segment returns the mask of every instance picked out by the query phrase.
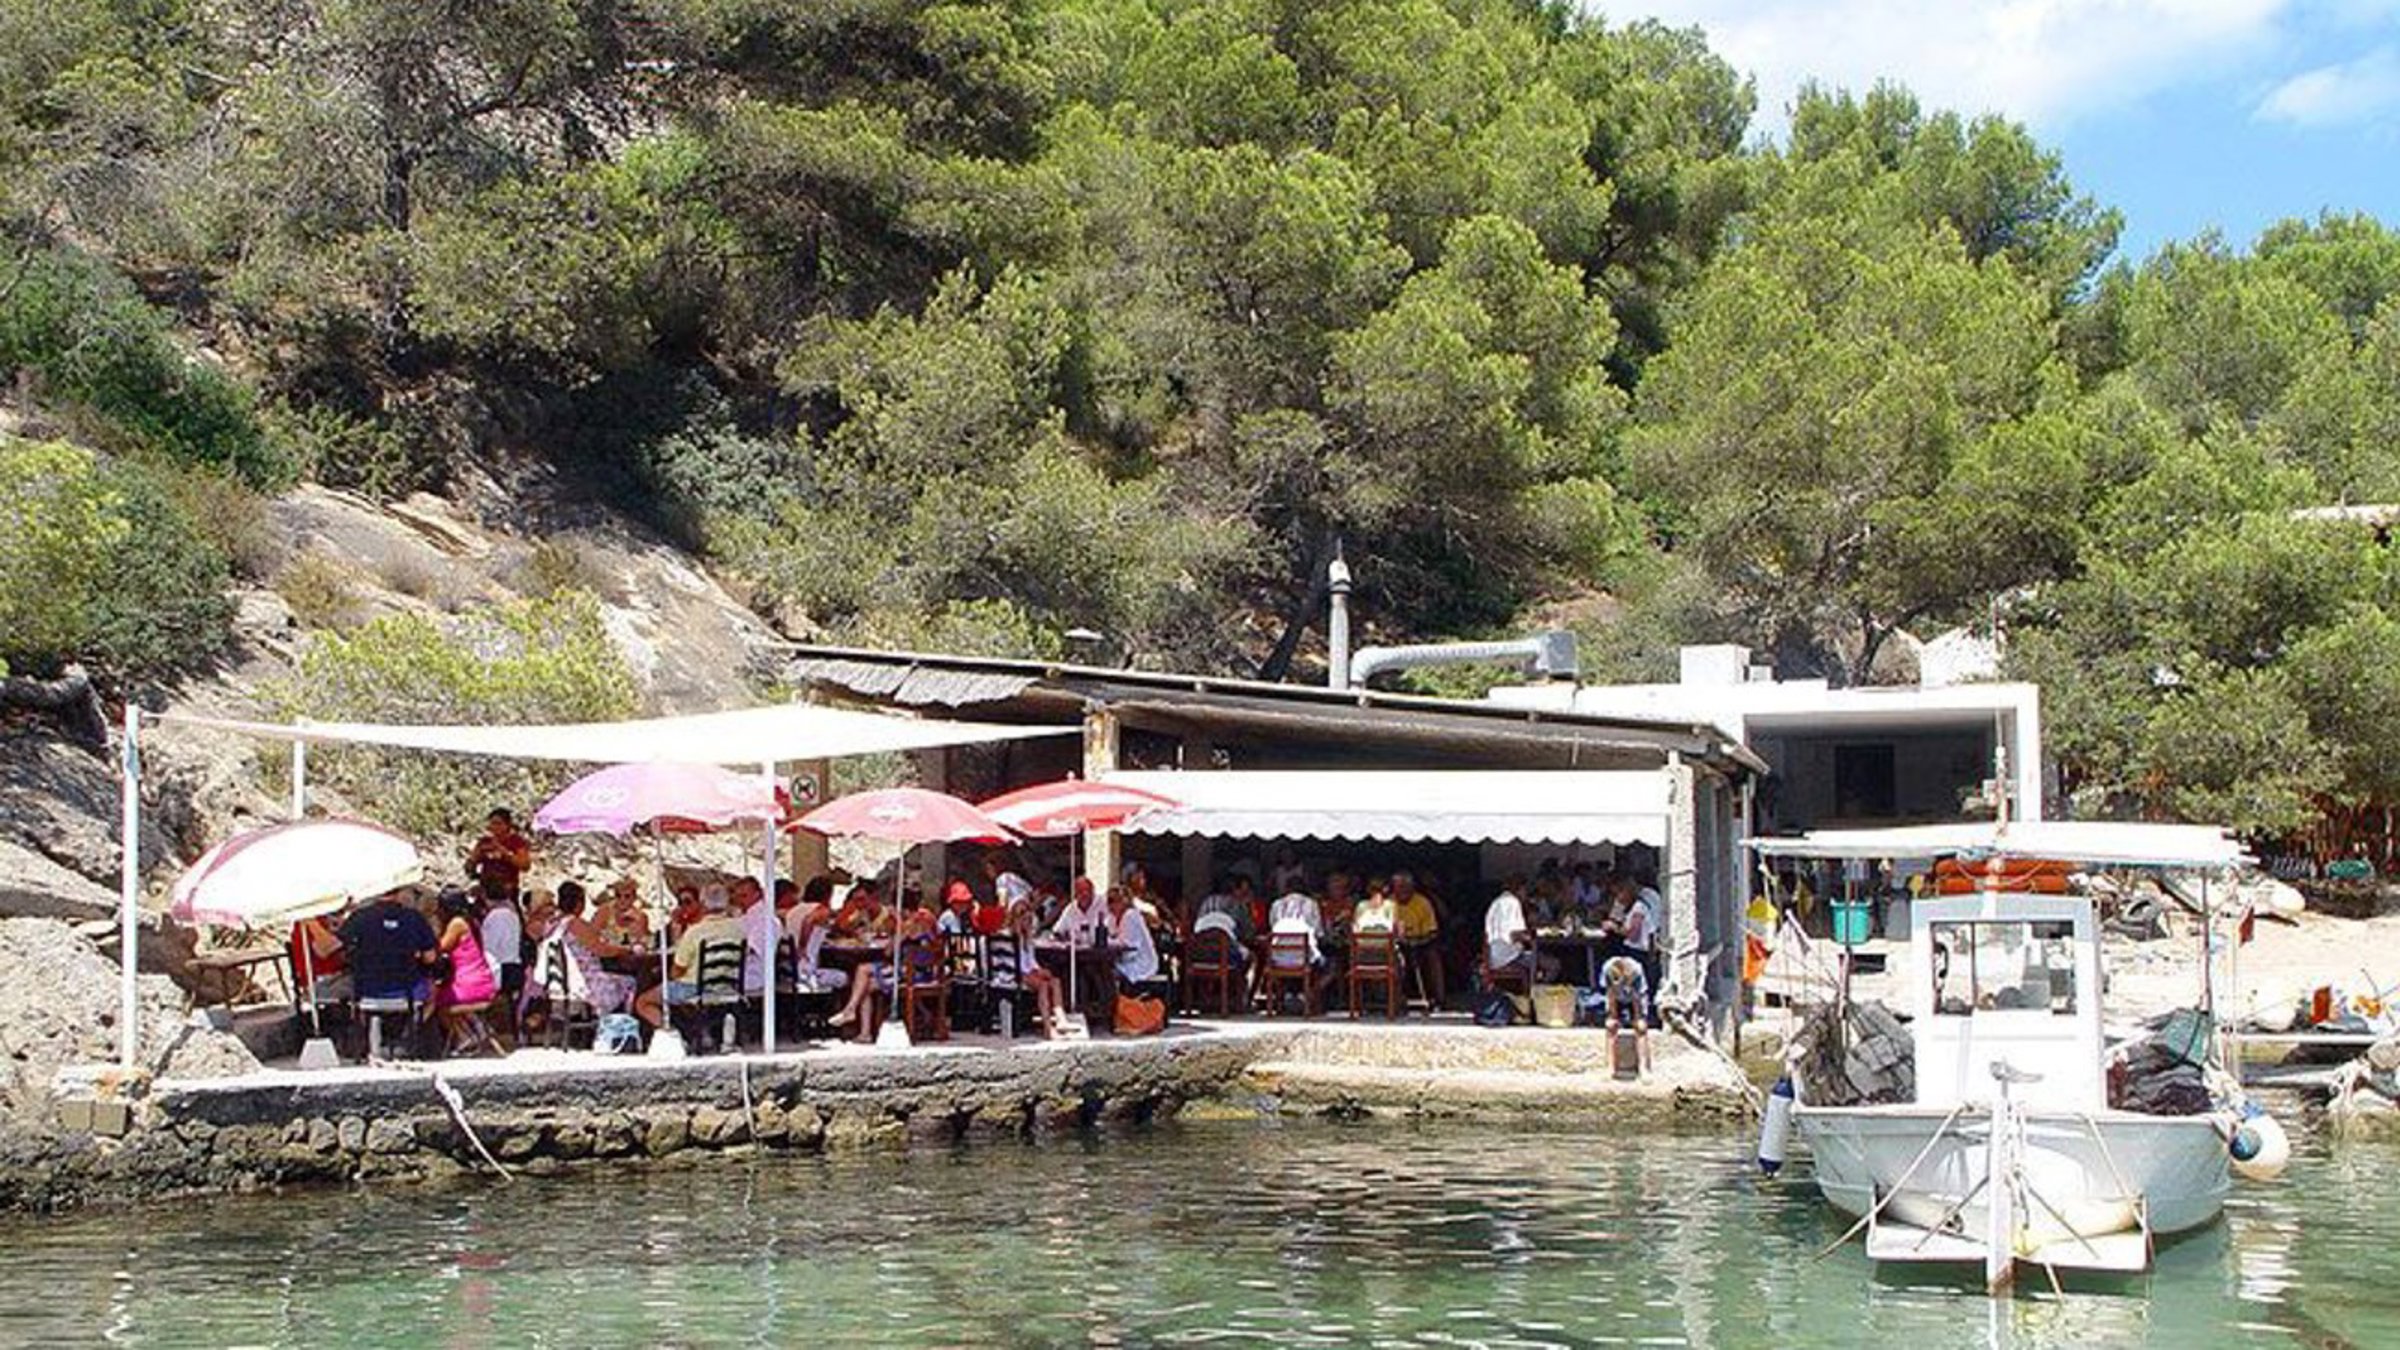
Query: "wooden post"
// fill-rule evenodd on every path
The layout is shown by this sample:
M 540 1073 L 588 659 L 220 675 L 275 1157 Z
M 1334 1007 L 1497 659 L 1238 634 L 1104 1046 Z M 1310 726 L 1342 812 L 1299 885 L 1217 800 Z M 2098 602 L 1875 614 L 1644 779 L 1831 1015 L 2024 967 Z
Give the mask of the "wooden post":
M 1101 781 L 1119 766 L 1120 726 L 1118 716 L 1103 705 L 1093 703 L 1086 706 L 1083 722 L 1083 752 L 1082 775 L 1086 781 Z M 1102 896 L 1118 876 L 1121 853 L 1119 838 L 1115 830 L 1086 830 L 1083 837 L 1083 874 L 1091 880 Z

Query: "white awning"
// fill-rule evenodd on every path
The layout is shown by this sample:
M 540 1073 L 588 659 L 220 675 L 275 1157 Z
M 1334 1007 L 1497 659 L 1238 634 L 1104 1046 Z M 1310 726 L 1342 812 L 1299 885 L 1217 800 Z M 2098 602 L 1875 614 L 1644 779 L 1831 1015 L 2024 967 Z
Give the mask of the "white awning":
M 155 720 L 168 725 L 196 726 L 315 744 L 358 744 L 507 758 L 597 763 L 674 762 L 745 767 L 1076 733 L 1076 728 L 1022 726 L 899 716 L 803 704 L 786 704 L 702 714 L 620 722 L 515 726 L 459 726 L 308 722 L 290 723 L 253 722 L 169 714 Z
M 1104 774 L 1106 780 L 1165 796 L 1183 804 L 1175 809 L 1146 812 L 1123 827 L 1123 833 L 1247 838 L 1452 842 L 1599 843 L 1666 845 L 1671 781 L 1659 771 L 1228 771 L 1121 771 Z
M 1759 837 L 1745 843 L 1764 857 L 1916 859 L 1953 855 L 2005 856 L 2087 863 L 2097 866 L 2145 866 L 2191 868 L 2232 868 L 2252 861 L 2239 842 L 2215 826 L 2072 821 L 2020 821 L 2001 826 L 1990 822 L 1877 829 L 1821 831 L 1794 837 Z

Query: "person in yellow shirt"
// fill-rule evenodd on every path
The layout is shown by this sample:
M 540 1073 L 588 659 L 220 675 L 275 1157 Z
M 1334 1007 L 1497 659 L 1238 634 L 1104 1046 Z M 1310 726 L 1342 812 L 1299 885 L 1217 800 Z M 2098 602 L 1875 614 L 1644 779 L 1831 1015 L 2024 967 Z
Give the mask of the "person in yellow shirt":
M 1397 870 L 1391 878 L 1391 893 L 1401 945 L 1418 977 L 1421 988 L 1436 1009 L 1446 1005 L 1446 974 L 1441 945 L 1442 915 L 1437 901 L 1429 894 L 1417 888 L 1411 873 Z

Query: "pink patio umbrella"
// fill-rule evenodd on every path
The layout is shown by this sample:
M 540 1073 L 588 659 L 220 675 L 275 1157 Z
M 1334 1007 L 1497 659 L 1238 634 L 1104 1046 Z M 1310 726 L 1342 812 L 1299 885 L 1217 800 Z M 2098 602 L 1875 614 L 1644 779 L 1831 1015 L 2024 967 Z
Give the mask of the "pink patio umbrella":
M 600 833 L 622 837 L 647 824 L 653 834 L 721 828 L 736 824 L 781 821 L 786 811 L 779 790 L 762 776 L 741 774 L 719 766 L 665 762 L 644 762 L 611 766 L 578 779 L 537 810 L 534 819 L 535 828 L 555 834 Z M 668 953 L 660 943 L 661 983 L 668 979 Z M 655 856 L 662 893 L 664 888 L 663 845 Z
M 780 819 L 781 810 L 775 789 L 759 776 L 742 774 L 714 765 L 651 762 L 611 766 L 577 780 L 536 811 L 535 827 L 554 833 L 601 833 L 622 836 L 645 824 L 666 823 L 672 828 L 722 828 L 736 823 Z
M 927 789 L 904 787 L 862 791 L 834 799 L 800 817 L 793 825 L 826 836 L 870 839 L 904 846 L 901 871 L 905 868 L 905 850 L 922 844 L 956 842 L 1006 842 L 1013 837 L 1011 829 L 963 799 Z M 895 999 L 900 975 L 900 922 L 894 922 L 892 963 Z M 907 1030 L 894 1019 L 886 1019 L 885 1028 L 895 1043 L 907 1044 Z M 897 917 L 900 888 L 895 884 L 894 904 Z
M 984 813 L 1029 837 L 1069 839 L 1070 878 L 1076 870 L 1074 838 L 1087 829 L 1112 829 L 1150 809 L 1175 808 L 1182 803 L 1160 795 L 1120 785 L 1071 778 L 1012 791 L 981 803 Z M 1068 999 L 1071 1007 L 1076 1004 L 1078 963 L 1073 935 L 1070 931 Z
M 334 818 L 283 823 L 236 835 L 214 846 L 184 872 L 171 890 L 171 914 L 180 921 L 247 928 L 271 924 L 291 924 L 332 912 L 354 900 L 374 896 L 421 881 L 424 863 L 412 840 L 366 820 Z M 303 941 L 301 979 L 308 992 L 312 1026 L 318 1020 L 311 944 Z

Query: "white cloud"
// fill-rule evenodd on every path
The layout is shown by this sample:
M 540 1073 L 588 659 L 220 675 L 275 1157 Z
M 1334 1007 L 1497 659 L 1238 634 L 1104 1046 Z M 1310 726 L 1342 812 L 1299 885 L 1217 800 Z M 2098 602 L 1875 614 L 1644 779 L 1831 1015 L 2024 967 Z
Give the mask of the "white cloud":
M 2261 120 L 2285 122 L 2303 128 L 2354 125 L 2400 111 L 2400 51 L 2387 44 L 2350 61 L 2320 66 L 2289 78 L 2273 88 L 2256 107 Z
M 2222 74 L 2284 47 L 2286 21 L 2306 0 L 1585 0 L 1615 23 L 1646 17 L 1705 29 L 1716 52 L 1758 79 L 1762 125 L 1779 129 L 1794 92 L 1806 80 L 1863 92 L 1881 78 L 1911 88 L 1928 107 L 1997 113 L 2050 130 L 2081 116 L 2126 106 L 2166 87 Z M 2388 0 L 2346 0 L 2351 4 L 2379 7 Z

